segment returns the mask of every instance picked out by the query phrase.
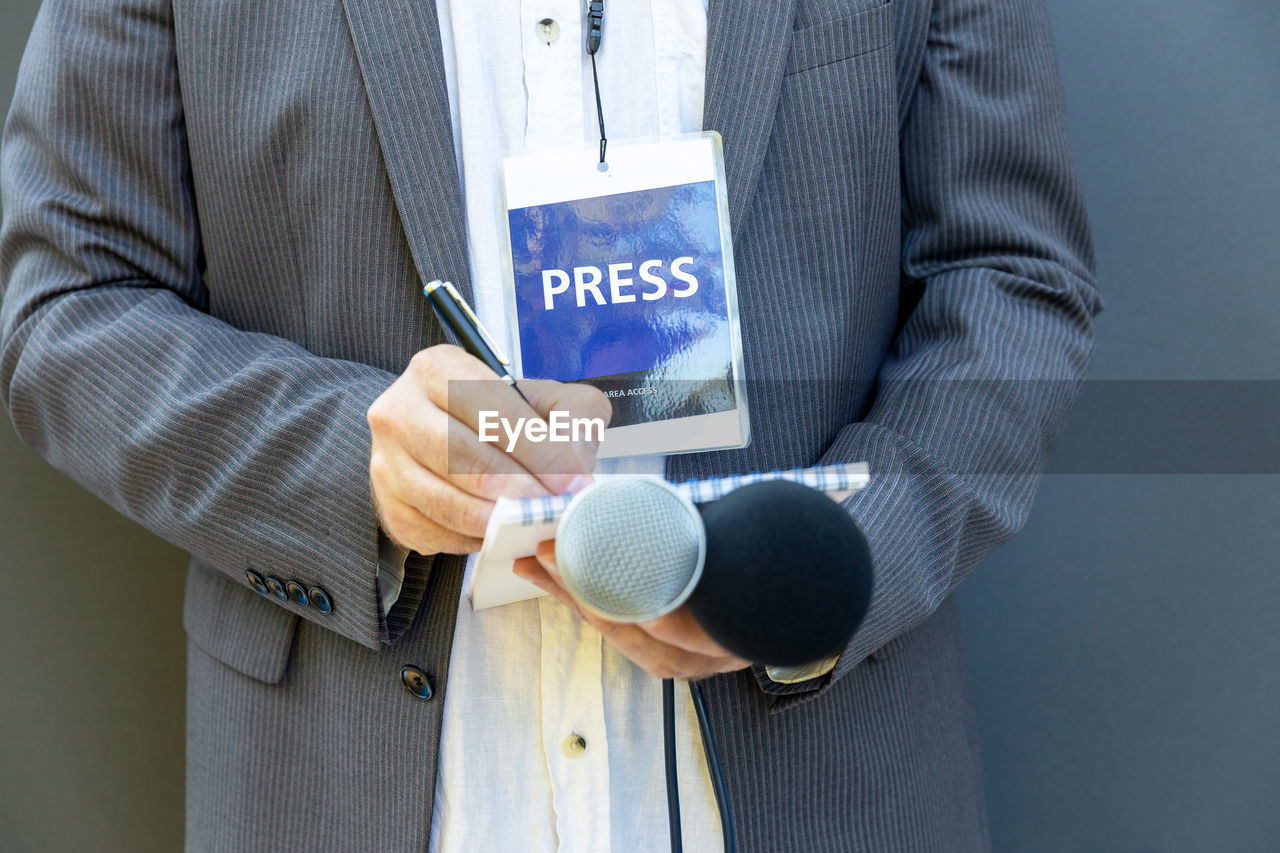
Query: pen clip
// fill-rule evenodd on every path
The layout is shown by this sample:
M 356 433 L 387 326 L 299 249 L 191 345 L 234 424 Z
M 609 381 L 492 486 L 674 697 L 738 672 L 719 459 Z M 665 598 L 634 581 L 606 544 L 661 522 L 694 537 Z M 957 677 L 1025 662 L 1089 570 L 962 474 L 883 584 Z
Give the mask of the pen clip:
M 512 364 L 505 356 L 500 348 L 488 333 L 468 304 L 450 281 L 443 281 L 442 286 L 459 307 L 464 311 L 488 346 L 500 363 L 509 368 Z

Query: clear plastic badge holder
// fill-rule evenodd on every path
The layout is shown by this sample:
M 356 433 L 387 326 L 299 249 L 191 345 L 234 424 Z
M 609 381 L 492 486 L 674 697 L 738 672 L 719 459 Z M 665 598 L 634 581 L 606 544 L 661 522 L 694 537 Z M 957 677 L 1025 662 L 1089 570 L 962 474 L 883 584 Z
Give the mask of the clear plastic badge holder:
M 602 458 L 746 447 L 750 438 L 736 287 L 721 140 L 714 131 L 654 140 L 609 141 L 607 167 L 594 145 L 510 156 L 503 161 L 507 248 L 504 258 L 509 326 L 516 330 L 513 357 L 517 377 L 588 383 L 604 391 L 613 405 L 613 416 L 598 455 Z

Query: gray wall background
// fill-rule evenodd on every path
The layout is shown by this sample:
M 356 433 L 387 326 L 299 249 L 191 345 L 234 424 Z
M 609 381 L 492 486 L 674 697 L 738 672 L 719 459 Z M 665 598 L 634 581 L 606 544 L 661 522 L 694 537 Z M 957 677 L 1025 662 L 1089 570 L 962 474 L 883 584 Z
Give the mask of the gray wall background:
M 1280 851 L 1280 476 L 1170 475 L 1051 475 L 1045 479 L 1027 529 L 983 564 L 960 590 L 978 706 L 993 835 L 998 851 L 1127 853 Z M 1280 5 L 1273 0 L 1051 0 L 1076 152 L 1093 220 L 1106 310 L 1099 320 L 1095 380 L 1280 380 Z M 1125 383 L 1120 390 L 1178 401 L 1189 434 L 1251 446 L 1267 445 L 1271 457 L 1255 459 L 1256 470 L 1279 471 L 1268 426 L 1227 421 L 1210 409 L 1196 411 L 1195 398 L 1227 386 Z M 1063 447 L 1074 459 L 1068 470 L 1089 471 L 1081 430 L 1109 420 L 1090 405 L 1115 396 L 1101 381 L 1087 389 Z M 1275 386 L 1246 385 L 1246 393 L 1268 393 L 1269 404 L 1233 412 L 1275 417 Z M 1141 451 L 1137 443 L 1091 429 L 1086 440 Z M 1221 458 L 1233 448 L 1186 443 L 1180 452 Z M 1170 472 L 1198 470 L 1190 458 L 1170 461 Z M 1190 424 L 1196 418 L 1214 425 L 1203 431 Z
M 1125 473 L 1124 465 L 1089 463 L 1107 456 L 1109 397 L 1090 388 L 1066 441 L 1072 473 L 1047 476 L 1027 530 L 984 564 L 960 590 L 979 709 L 993 835 L 1000 853 L 1270 851 L 1280 845 L 1280 633 L 1275 604 L 1280 600 L 1280 477 L 1221 473 L 1172 459 L 1160 475 Z M 1051 0 L 1080 167 L 1093 215 L 1107 309 L 1100 321 L 1094 377 L 1101 380 L 1280 379 L 1280 6 L 1272 0 Z M 183 555 L 115 514 L 19 445 L 10 428 L 0 422 L 0 847 L 6 850 L 170 851 L 181 847 L 185 646 L 180 623 Z M 7 103 L 37 0 L 0 0 L 0 101 Z M 1266 438 L 1256 424 L 1233 434 L 1237 443 Z M 1279 470 L 1271 458 L 1256 470 Z

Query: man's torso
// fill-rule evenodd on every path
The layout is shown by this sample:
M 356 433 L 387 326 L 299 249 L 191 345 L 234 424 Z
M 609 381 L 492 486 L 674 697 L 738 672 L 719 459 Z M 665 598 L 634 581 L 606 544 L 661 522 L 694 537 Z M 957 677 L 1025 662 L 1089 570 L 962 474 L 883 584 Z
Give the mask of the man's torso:
M 421 299 L 421 276 L 449 278 L 469 288 L 471 276 L 434 3 L 368 1 L 271 3 L 176 1 L 177 60 L 207 269 L 211 313 L 236 326 L 288 337 L 320 355 L 369 363 L 398 373 L 417 350 L 444 341 Z M 899 323 L 901 205 L 898 132 L 927 38 L 929 3 L 904 1 L 782 2 L 713 3 L 709 12 L 705 124 L 724 136 L 753 437 L 746 450 L 672 458 L 666 471 L 673 479 L 815 463 L 840 429 L 865 414 L 874 377 Z M 376 653 L 280 609 L 199 564 L 193 565 L 186 604 L 190 650 L 188 844 L 195 849 L 425 849 L 436 773 L 436 753 L 462 561 L 441 558 L 431 568 L 427 597 L 411 629 L 390 648 Z M 776 713 L 748 671 L 710 680 L 706 685 L 738 821 L 741 849 L 892 850 L 979 848 L 985 837 L 966 680 L 953 610 L 946 604 L 935 618 L 875 654 L 820 698 Z M 411 697 L 400 685 L 399 668 L 409 662 L 431 672 L 438 690 L 430 702 Z

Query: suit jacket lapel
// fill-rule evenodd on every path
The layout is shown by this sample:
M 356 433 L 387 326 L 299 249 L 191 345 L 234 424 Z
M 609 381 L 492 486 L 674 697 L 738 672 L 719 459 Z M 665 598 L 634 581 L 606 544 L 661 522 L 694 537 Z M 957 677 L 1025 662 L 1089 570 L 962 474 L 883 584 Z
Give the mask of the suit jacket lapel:
M 464 216 L 435 0 L 342 0 L 397 207 L 418 274 L 424 282 L 436 278 L 451 280 L 471 299 Z
M 457 169 L 438 21 L 433 0 L 342 0 L 396 202 L 419 276 L 425 281 L 438 277 L 450 279 L 470 298 L 470 286 L 462 198 Z M 796 0 L 710 0 L 703 126 L 723 136 L 728 197 L 734 237 L 740 232 L 754 194 L 773 123 L 789 48 Z
M 727 187 L 733 236 L 737 237 L 746 218 L 758 179 L 775 117 L 791 39 L 796 0 L 711 0 L 708 15 L 708 35 L 703 128 L 718 131 L 723 138 Z

